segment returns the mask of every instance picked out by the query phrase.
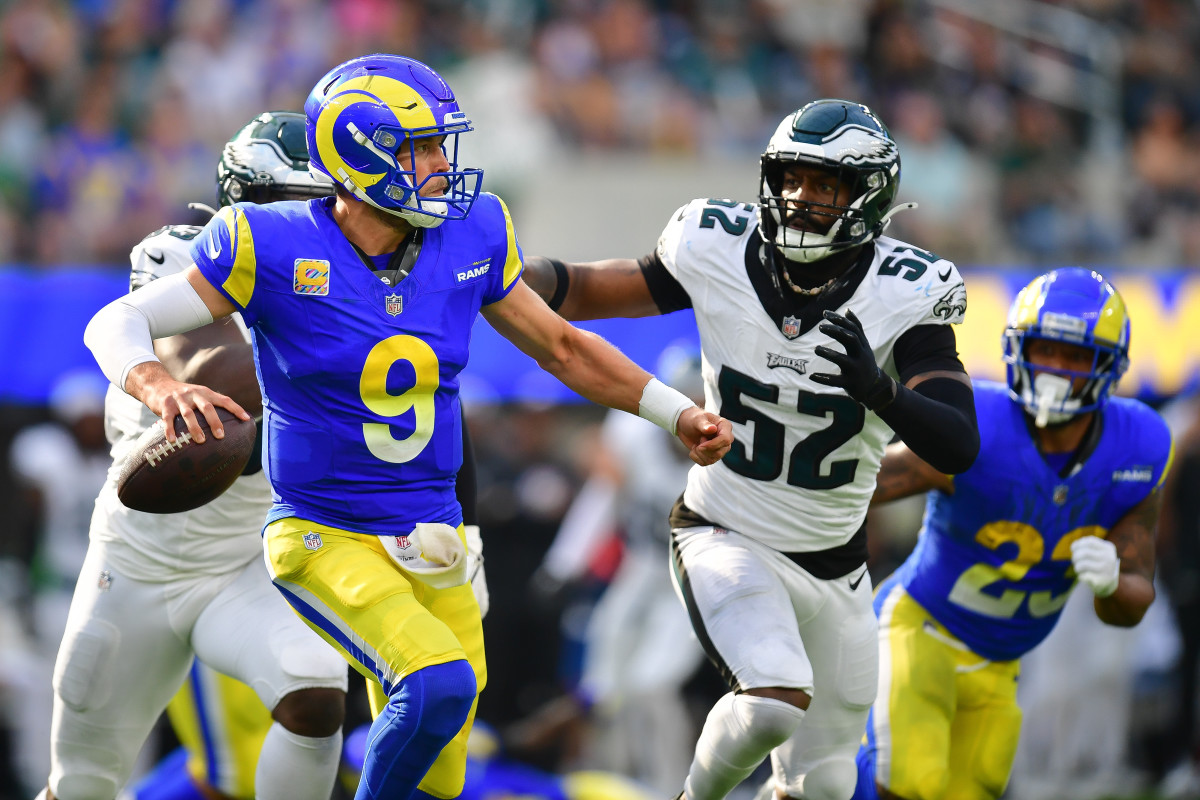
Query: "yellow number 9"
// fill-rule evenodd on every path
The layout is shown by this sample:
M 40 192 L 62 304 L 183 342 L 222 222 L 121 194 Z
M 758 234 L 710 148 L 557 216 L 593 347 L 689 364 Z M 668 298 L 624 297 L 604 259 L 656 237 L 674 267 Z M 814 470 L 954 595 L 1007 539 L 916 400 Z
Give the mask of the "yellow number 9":
M 421 339 L 407 335 L 397 335 L 384 340 L 374 346 L 368 355 L 361 374 L 360 395 L 367 408 L 380 416 L 397 417 L 412 409 L 415 415 L 414 431 L 407 437 L 398 441 L 392 434 L 391 426 L 386 423 L 363 423 L 364 441 L 371 453 L 381 460 L 393 463 L 402 463 L 412 460 L 426 447 L 433 435 L 435 419 L 435 392 L 440 384 L 438 359 L 431 347 Z M 398 396 L 387 392 L 387 379 L 391 366 L 398 361 L 406 361 L 412 364 L 415 375 L 415 385 Z

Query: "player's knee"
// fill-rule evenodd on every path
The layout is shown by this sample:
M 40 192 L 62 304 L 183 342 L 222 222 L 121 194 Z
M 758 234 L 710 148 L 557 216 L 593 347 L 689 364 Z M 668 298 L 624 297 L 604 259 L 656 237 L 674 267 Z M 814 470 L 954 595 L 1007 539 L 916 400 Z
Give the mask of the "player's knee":
M 402 702 L 418 704 L 421 709 L 420 724 L 423 732 L 429 735 L 442 737 L 449 741 L 462 727 L 470 712 L 476 697 L 477 685 L 473 669 L 467 660 L 462 659 L 426 667 L 411 675 L 399 684 Z
M 807 710 L 811 701 L 811 695 L 803 690 L 772 687 L 748 689 L 743 694 L 774 699 L 787 703 L 801 710 Z
M 809 770 L 793 791 L 790 786 L 787 795 L 794 797 L 802 797 L 808 800 L 849 800 L 854 795 L 859 773 L 855 760 L 848 758 L 834 758 L 819 763 Z
M 47 797 L 59 800 L 113 800 L 120 788 L 112 777 L 101 775 L 74 774 L 62 776 L 48 791 Z
M 786 741 L 800 725 L 805 713 L 803 709 L 791 703 L 776 698 L 744 693 L 734 695 L 731 707 L 732 717 L 743 734 L 772 749 Z
M 331 688 L 309 688 L 287 694 L 276 706 L 271 716 L 288 731 L 298 735 L 315 738 L 321 738 L 333 735 L 341 728 L 344 719 L 345 707 L 345 693 L 340 690 Z

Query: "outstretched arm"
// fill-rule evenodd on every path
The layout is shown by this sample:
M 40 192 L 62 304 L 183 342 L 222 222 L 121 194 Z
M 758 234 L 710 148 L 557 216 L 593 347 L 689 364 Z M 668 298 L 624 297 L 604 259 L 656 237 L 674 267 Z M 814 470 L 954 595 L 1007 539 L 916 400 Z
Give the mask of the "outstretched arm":
M 1156 489 L 1124 516 L 1110 529 L 1107 539 L 1086 535 L 1072 544 L 1072 561 L 1079 579 L 1095 592 L 1094 605 L 1097 616 L 1108 625 L 1132 627 L 1140 621 L 1155 597 L 1153 582 L 1155 566 L 1155 531 L 1161 506 L 1162 492 Z
M 520 283 L 502 300 L 485 307 L 481 312 L 493 327 L 568 387 L 594 402 L 651 419 L 675 435 L 685 444 L 693 461 L 702 465 L 714 464 L 727 452 L 733 440 L 730 423 L 716 415 L 703 411 L 680 393 L 666 387 L 600 337 L 574 327 L 553 313 L 527 285 Z
M 572 263 L 540 256 L 525 258 L 522 278 L 549 307 L 565 319 L 572 320 L 654 316 L 690 306 L 687 296 L 654 255 L 636 259 L 612 259 L 583 263 Z
M 952 479 L 947 475 L 938 471 L 918 456 L 904 442 L 898 442 L 888 446 L 876 479 L 876 488 L 871 500 L 872 505 L 891 501 L 925 493 L 934 489 L 953 495 L 954 488 Z

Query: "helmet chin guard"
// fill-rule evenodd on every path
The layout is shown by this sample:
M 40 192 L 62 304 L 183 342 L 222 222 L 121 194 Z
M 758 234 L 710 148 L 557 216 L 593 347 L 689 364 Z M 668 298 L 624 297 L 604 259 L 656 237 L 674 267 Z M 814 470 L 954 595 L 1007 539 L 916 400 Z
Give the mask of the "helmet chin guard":
M 1081 403 L 1080 399 L 1071 397 L 1072 381 L 1065 376 L 1049 373 L 1039 373 L 1033 379 L 1031 388 L 1028 384 L 1022 388 L 1022 401 L 1026 408 L 1031 410 L 1034 416 L 1035 425 L 1040 428 L 1063 423 L 1069 420 L 1077 413 Z

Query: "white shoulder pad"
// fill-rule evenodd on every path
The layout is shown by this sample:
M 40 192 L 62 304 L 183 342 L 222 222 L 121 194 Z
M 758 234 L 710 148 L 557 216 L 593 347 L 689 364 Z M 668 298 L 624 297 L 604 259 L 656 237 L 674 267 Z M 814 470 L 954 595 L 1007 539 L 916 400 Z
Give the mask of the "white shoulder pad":
M 190 249 L 193 240 L 203 228 L 199 226 L 189 225 L 171 225 L 159 229 L 150 234 L 133 248 L 130 254 L 131 265 L 130 286 L 131 291 L 142 287 L 156 279 L 181 272 L 192 264 Z
M 876 263 L 873 267 L 881 294 L 886 304 L 895 309 L 904 308 L 910 325 L 937 324 L 959 324 L 963 322 L 967 307 L 967 296 L 965 282 L 954 263 L 907 243 L 886 237 L 880 237 L 876 244 Z
M 656 249 L 657 255 L 671 275 L 678 280 L 679 257 L 679 249 L 690 239 L 686 234 L 688 229 L 695 226 L 695 219 L 706 201 L 702 199 L 696 199 L 676 210 L 660 235 Z

